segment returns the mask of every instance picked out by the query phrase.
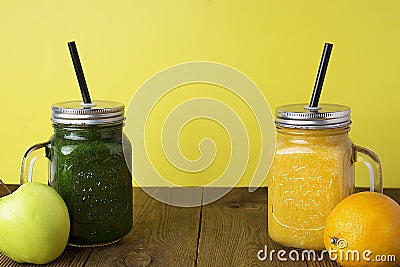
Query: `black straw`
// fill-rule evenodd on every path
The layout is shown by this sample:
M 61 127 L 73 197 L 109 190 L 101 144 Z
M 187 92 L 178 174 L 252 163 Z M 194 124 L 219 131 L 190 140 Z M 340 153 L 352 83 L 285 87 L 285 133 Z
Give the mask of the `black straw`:
M 319 68 L 318 73 L 314 87 L 313 94 L 310 103 L 309 107 L 318 107 L 318 104 L 324 81 L 325 76 L 327 69 L 333 45 L 333 44 L 329 43 L 325 43 L 325 44 L 320 64 Z
M 92 103 L 88 89 L 83 71 L 76 45 L 74 41 L 70 41 L 72 42 L 68 42 L 68 45 L 71 56 L 78 81 L 82 96 L 84 103 Z

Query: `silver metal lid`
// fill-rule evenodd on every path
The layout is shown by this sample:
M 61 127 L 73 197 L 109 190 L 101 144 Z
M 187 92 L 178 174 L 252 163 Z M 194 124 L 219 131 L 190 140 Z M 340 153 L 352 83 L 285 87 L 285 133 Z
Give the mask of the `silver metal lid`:
M 65 124 L 70 125 L 106 125 L 120 123 L 124 121 L 124 104 L 117 102 L 97 100 L 90 104 L 86 104 L 79 101 L 72 101 L 62 102 L 56 103 L 52 105 L 52 116 L 51 121 L 55 123 Z
M 350 115 L 350 108 L 346 106 L 334 104 L 321 104 L 316 108 L 312 108 L 308 107 L 308 104 L 292 104 L 288 105 L 280 106 L 276 109 L 276 125 L 288 128 L 315 129 L 340 128 L 349 126 L 351 124 Z

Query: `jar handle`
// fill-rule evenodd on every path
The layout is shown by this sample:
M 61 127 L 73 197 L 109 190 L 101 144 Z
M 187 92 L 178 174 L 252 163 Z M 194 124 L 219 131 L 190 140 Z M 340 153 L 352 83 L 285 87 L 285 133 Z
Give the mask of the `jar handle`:
M 356 162 L 360 162 L 365 164 L 369 170 L 370 180 L 370 191 L 374 191 L 376 192 L 383 193 L 382 169 L 381 163 L 379 158 L 377 154 L 371 150 L 367 148 L 356 145 L 353 144 L 353 148 L 352 163 Z
M 47 157 L 47 149 L 48 149 L 50 145 L 50 141 L 38 144 L 32 146 L 27 150 L 23 156 L 21 165 L 20 174 L 20 183 L 21 185 L 28 182 L 32 182 L 32 178 L 33 168 L 35 163 L 37 159 L 44 157 Z

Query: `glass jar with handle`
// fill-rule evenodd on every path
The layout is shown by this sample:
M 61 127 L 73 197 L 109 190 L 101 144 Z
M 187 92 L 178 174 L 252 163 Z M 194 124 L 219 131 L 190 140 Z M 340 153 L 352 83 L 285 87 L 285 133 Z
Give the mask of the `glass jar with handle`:
M 276 111 L 276 127 L 277 135 L 275 157 L 269 174 L 268 193 L 268 229 L 270 237 L 275 241 L 285 246 L 298 248 L 319 250 L 324 249 L 323 232 L 326 218 L 334 207 L 343 199 L 354 192 L 355 188 L 354 175 L 354 162 L 364 162 L 370 170 L 370 191 L 382 192 L 382 174 L 380 160 L 374 152 L 366 148 L 353 144 L 349 137 L 350 125 L 350 108 L 345 106 L 332 104 L 321 104 L 315 108 L 311 108 L 306 104 L 295 104 L 278 107 Z
M 41 157 L 47 157 L 49 161 L 49 184 L 59 192 L 67 205 L 71 221 L 69 244 L 79 246 L 96 246 L 108 244 L 118 241 L 129 232 L 132 226 L 132 178 L 130 169 L 131 159 L 131 149 L 129 141 L 123 132 L 124 119 L 124 105 L 120 103 L 107 101 L 96 101 L 87 105 L 76 101 L 56 103 L 52 107 L 52 118 L 54 133 L 48 142 L 35 145 L 28 149 L 23 158 L 20 177 L 21 183 L 32 182 L 32 172 L 35 160 Z

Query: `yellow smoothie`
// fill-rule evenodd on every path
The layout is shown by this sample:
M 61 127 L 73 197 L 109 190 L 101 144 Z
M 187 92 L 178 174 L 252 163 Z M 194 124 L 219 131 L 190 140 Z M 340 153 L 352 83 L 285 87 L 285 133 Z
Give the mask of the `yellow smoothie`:
M 354 186 L 354 169 L 351 161 L 352 145 L 348 135 L 349 127 L 336 129 L 311 130 L 293 129 L 277 127 L 277 139 L 275 157 L 269 176 L 268 193 L 268 229 L 270 237 L 275 241 L 285 246 L 305 249 L 324 250 L 323 235 L 324 227 L 326 218 L 334 207 L 343 199 L 352 193 Z

